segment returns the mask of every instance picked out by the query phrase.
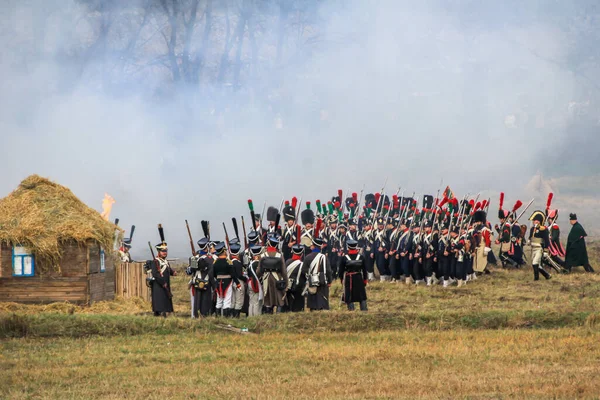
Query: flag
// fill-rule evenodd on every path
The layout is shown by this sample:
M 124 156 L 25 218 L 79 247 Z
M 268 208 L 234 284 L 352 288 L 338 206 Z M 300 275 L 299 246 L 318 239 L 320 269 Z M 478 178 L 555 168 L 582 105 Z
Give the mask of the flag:
M 445 198 L 447 198 L 449 200 L 454 199 L 455 196 L 454 195 L 453 191 L 447 186 L 444 191 L 443 193 Z

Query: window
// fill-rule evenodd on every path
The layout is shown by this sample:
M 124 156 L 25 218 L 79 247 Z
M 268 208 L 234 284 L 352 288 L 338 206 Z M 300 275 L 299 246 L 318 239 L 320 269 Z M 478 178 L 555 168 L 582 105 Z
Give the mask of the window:
M 21 246 L 13 246 L 13 276 L 28 277 L 34 276 L 34 270 L 35 266 L 34 257 L 30 250 L 28 248 Z
M 105 272 L 105 253 L 103 249 L 100 249 L 100 272 Z

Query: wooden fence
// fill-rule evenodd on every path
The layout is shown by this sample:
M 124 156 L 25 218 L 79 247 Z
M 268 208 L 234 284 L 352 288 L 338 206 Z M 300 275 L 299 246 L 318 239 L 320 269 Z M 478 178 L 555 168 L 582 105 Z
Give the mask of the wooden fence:
M 121 263 L 116 265 L 115 270 L 115 296 L 120 296 L 124 298 L 141 297 L 142 299 L 150 301 L 150 290 L 146 284 L 146 275 L 143 267 L 145 263 L 135 262 L 130 263 Z

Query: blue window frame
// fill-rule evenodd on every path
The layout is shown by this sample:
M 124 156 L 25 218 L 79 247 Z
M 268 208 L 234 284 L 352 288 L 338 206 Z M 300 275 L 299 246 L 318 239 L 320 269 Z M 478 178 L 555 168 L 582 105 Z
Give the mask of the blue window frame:
M 34 256 L 28 248 L 21 246 L 13 246 L 12 251 L 13 276 L 20 277 L 31 277 L 35 275 L 35 263 Z
M 100 249 L 100 272 L 105 272 L 105 253 L 103 249 Z

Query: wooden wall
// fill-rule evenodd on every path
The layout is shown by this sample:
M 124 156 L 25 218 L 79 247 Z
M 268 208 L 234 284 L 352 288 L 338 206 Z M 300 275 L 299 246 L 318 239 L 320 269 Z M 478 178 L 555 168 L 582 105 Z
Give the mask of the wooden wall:
M 82 245 L 75 242 L 63 243 L 62 256 L 60 260 L 60 272 L 52 270 L 40 275 L 41 268 L 36 264 L 34 277 L 12 277 L 12 248 L 5 244 L 0 245 L 0 301 L 36 303 L 60 302 L 65 301 L 83 304 L 89 304 L 96 301 L 114 299 L 115 291 L 115 269 L 112 256 L 105 254 L 105 272 L 100 272 L 100 249 L 97 243 L 91 242 Z
M 125 298 L 140 297 L 150 302 L 150 290 L 146 284 L 146 275 L 143 268 L 144 263 L 138 262 L 134 262 L 132 263 L 118 263 L 115 268 L 115 281 L 116 295 Z

